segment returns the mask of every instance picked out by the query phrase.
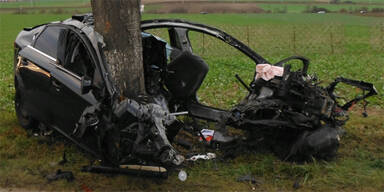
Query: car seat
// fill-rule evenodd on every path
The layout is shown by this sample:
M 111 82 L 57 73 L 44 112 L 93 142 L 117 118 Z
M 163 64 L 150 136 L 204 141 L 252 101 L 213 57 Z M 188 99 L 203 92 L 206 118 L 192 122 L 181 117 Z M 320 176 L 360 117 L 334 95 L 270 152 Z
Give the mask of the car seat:
M 168 64 L 167 69 L 167 77 L 165 82 L 166 86 L 173 96 L 180 99 L 184 99 L 189 98 L 195 96 L 197 91 L 200 87 L 205 77 L 208 72 L 209 68 L 202 58 L 196 55 L 195 55 L 188 51 L 184 51 Z

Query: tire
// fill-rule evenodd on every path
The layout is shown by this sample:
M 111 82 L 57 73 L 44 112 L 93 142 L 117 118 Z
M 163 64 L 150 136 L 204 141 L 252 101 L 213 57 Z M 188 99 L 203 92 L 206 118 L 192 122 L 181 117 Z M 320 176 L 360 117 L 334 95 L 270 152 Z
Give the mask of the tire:
M 24 108 L 24 101 L 20 93 L 19 88 L 17 85 L 17 82 L 15 77 L 15 95 L 14 100 L 15 106 L 15 110 L 18 121 L 21 127 L 22 127 L 27 130 L 33 130 L 35 127 L 36 129 L 37 122 L 36 120 L 32 118 Z

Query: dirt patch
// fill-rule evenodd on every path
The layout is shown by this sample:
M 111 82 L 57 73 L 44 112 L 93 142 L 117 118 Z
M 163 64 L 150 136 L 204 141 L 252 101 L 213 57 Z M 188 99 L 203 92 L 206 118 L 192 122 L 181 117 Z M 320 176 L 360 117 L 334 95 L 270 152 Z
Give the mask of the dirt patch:
M 169 3 L 158 3 L 158 8 L 149 11 L 146 13 L 261 13 L 266 12 L 254 3 L 233 3 L 229 2 L 225 3 L 221 2 L 222 3 L 208 2 L 186 2 L 184 3 L 180 2 L 176 2 L 171 4 Z

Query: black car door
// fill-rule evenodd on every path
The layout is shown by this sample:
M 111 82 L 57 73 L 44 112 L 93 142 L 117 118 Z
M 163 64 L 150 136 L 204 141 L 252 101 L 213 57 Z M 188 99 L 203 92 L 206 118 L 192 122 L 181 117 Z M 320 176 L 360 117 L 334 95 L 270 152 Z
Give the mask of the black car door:
M 47 27 L 39 35 L 32 45 L 23 48 L 19 53 L 19 59 L 16 71 L 17 77 L 22 78 L 17 82 L 22 85 L 17 86 L 23 94 L 24 103 L 27 110 L 34 118 L 44 123 L 51 124 L 54 120 L 52 113 L 51 100 L 49 92 L 51 85 L 51 73 L 55 68 L 55 64 L 57 61 L 57 41 L 59 37 L 66 29 L 61 27 Z
M 92 60 L 89 54 L 89 50 L 80 37 L 79 34 L 70 28 L 69 27 L 67 33 L 59 38 L 58 55 L 58 62 L 56 64 L 56 69 L 51 72 L 51 82 L 50 94 L 52 99 L 52 103 L 51 107 L 55 109 L 53 113 L 55 120 L 55 125 L 61 130 L 69 135 L 74 131 L 76 124 L 85 108 L 96 103 L 97 102 L 92 93 L 92 91 L 86 94 L 81 94 L 81 78 L 85 76 L 92 78 L 94 74 L 95 70 L 94 62 Z

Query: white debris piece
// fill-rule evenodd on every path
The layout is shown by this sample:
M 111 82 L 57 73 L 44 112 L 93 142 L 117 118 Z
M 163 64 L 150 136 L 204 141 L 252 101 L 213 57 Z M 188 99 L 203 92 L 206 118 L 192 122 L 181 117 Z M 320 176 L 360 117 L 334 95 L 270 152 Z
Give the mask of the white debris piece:
M 210 141 L 213 139 L 213 134 L 214 136 L 215 131 L 210 129 L 202 129 L 201 132 L 202 135 L 204 136 L 205 140 L 209 142 Z M 200 136 L 199 140 L 201 141 L 203 140 Z
M 283 76 L 284 69 L 283 67 L 275 66 L 268 64 L 257 64 L 256 67 L 256 75 L 255 79 L 257 79 L 261 78 L 267 81 L 268 81 L 276 76 Z
M 187 174 L 184 170 L 180 170 L 179 174 L 178 175 L 179 180 L 184 182 L 184 180 L 185 182 L 187 178 Z
M 191 161 L 196 161 L 200 159 L 207 160 L 213 159 L 216 158 L 216 154 L 214 153 L 207 153 L 206 155 L 202 154 L 195 155 L 191 157 L 188 159 L 186 160 Z

